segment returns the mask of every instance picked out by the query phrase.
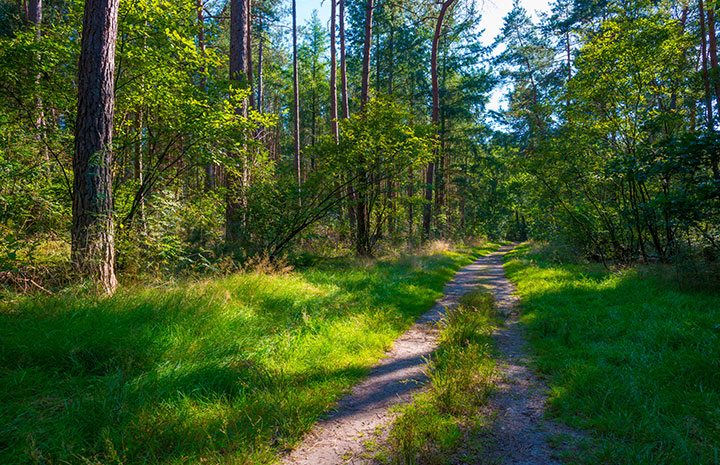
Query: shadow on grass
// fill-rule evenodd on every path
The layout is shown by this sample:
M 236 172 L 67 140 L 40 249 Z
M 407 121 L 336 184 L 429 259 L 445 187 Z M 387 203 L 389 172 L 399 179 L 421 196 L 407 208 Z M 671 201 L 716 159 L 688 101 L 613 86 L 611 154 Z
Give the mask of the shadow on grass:
M 505 265 L 510 277 L 517 285 L 522 296 L 523 317 L 533 347 L 537 355 L 537 368 L 550 377 L 552 411 L 569 424 L 592 432 L 597 440 L 594 449 L 578 460 L 582 463 L 686 464 L 717 463 L 720 451 L 720 332 L 717 327 L 720 316 L 720 298 L 691 292 L 680 292 L 634 270 L 611 273 L 579 266 L 557 265 L 519 260 Z

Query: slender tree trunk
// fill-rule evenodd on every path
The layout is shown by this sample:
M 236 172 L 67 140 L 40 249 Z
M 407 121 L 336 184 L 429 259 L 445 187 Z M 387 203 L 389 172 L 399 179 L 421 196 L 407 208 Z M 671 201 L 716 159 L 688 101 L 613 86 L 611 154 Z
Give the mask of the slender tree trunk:
M 716 99 L 716 107 L 720 113 L 720 78 L 719 74 L 717 46 L 714 15 L 714 2 L 709 2 L 707 8 L 708 37 L 708 41 L 711 70 L 711 80 Z
M 135 119 L 135 126 L 136 140 L 134 146 L 134 178 L 138 187 L 140 190 L 139 209 L 140 215 L 140 227 L 144 233 L 146 229 L 145 203 L 144 180 L 143 153 L 143 110 L 141 106 L 136 110 Z
M 341 93 L 343 118 L 348 119 L 349 117 L 349 102 L 347 78 L 346 58 L 345 41 L 345 30 L 344 26 L 345 22 L 345 0 L 339 0 L 339 29 L 340 51 Z
M 698 4 L 700 16 L 701 34 L 701 47 L 703 74 L 704 93 L 707 115 L 707 128 L 709 132 L 714 132 L 714 124 L 710 80 L 708 65 L 708 60 L 707 41 L 705 23 L 705 16 L 703 0 L 699 0 Z M 717 155 L 711 155 L 711 167 L 714 179 L 720 179 L 720 168 Z
M 296 0 L 292 0 L 292 23 L 293 57 L 293 98 L 294 138 L 294 167 L 296 175 L 296 180 L 298 187 L 301 185 L 302 174 L 301 169 L 300 146 L 300 127 L 299 104 L 298 66 L 297 49 L 297 25 Z
M 372 39 L 374 0 L 367 0 L 366 9 L 366 14 L 364 30 L 365 35 L 364 40 L 363 52 L 362 71 L 361 96 L 361 107 L 363 108 L 368 103 L 369 99 L 370 73 L 371 45 Z
M 338 10 L 339 22 L 338 27 L 339 37 L 340 59 L 341 89 L 341 102 L 342 116 L 345 120 L 349 118 L 349 101 L 347 79 L 345 40 L 345 0 L 338 0 L 339 12 Z M 349 199 L 348 208 L 348 218 L 350 226 L 350 230 L 354 233 L 356 230 L 355 205 L 356 195 L 351 182 L 347 187 L 347 198 Z
M 437 19 L 435 31 L 432 44 L 431 63 L 432 97 L 433 98 L 432 121 L 436 128 L 436 132 L 440 113 L 439 90 L 437 67 L 437 59 L 439 44 L 444 18 L 449 7 L 453 4 L 455 0 L 445 0 L 441 5 L 441 9 Z M 433 159 L 428 163 L 426 171 L 425 204 L 423 214 L 423 223 L 422 240 L 427 241 L 430 237 L 432 213 L 433 188 L 433 184 L 435 173 L 435 162 L 437 155 L 437 145 L 434 150 Z
M 356 236 L 356 250 L 358 255 L 366 256 L 371 255 L 369 219 L 369 213 L 367 207 L 367 191 L 369 184 L 368 174 L 365 168 L 365 160 L 361 158 L 357 164 L 359 189 L 357 189 L 356 216 L 357 229 Z M 366 8 L 365 31 L 362 66 L 361 107 L 364 110 L 369 100 L 370 72 L 370 57 L 372 38 L 372 20 L 374 7 L 373 0 L 367 0 Z
M 230 79 L 237 88 L 246 88 L 248 84 L 248 63 L 247 50 L 248 26 L 249 0 L 231 0 L 230 61 L 229 73 Z M 227 196 L 226 213 L 226 242 L 231 243 L 237 242 L 241 237 L 241 231 L 243 223 L 240 215 L 243 207 L 244 189 L 242 177 L 237 175 L 237 170 L 227 170 L 226 175 Z M 235 112 L 242 117 L 247 117 L 247 102 L 243 101 Z
M 717 46 L 716 39 L 714 13 L 714 2 L 709 3 L 707 12 L 709 40 L 709 48 L 712 72 L 711 76 L 716 98 L 716 105 L 720 114 L 720 70 L 718 66 Z M 720 167 L 719 158 L 716 152 L 714 152 L 712 158 L 712 166 L 713 176 L 715 180 L 720 180 Z
M 81 273 L 91 278 L 107 293 L 113 293 L 117 286 L 114 267 L 115 260 L 112 193 L 112 140 L 114 109 L 114 86 L 115 48 L 117 37 L 119 0 L 86 0 L 84 11 L 81 47 L 78 71 L 78 97 L 73 164 L 74 177 L 73 190 L 72 261 L 75 268 Z
M 203 0 L 196 0 L 197 17 L 198 27 L 198 45 L 201 53 L 204 57 L 206 47 L 204 17 L 204 9 Z M 215 174 L 216 169 L 213 162 L 211 161 L 206 163 L 205 168 L 205 190 L 208 191 L 214 190 L 216 185 Z M 206 90 L 206 70 L 204 64 L 201 70 L 200 85 L 200 91 L 204 94 Z
M 331 132 L 336 144 L 339 143 L 338 113 L 337 104 L 337 85 L 336 81 L 337 75 L 336 44 L 336 0 L 330 0 L 331 4 L 330 35 L 330 88 Z
M 263 70 L 263 62 L 264 40 L 262 16 L 258 16 L 260 32 L 259 36 L 258 55 L 258 97 L 257 108 L 258 112 L 262 114 L 264 111 L 264 93 Z
M 394 83 L 394 59 L 395 61 L 394 52 L 394 11 L 392 12 L 390 23 L 389 39 L 388 54 L 388 95 L 392 96 L 394 91 L 393 87 Z
M 247 58 L 247 77 L 249 89 L 249 109 L 255 109 L 254 86 L 254 77 L 253 70 L 252 49 L 252 0 L 247 0 L 247 26 L 246 30 L 247 38 L 246 36 Z

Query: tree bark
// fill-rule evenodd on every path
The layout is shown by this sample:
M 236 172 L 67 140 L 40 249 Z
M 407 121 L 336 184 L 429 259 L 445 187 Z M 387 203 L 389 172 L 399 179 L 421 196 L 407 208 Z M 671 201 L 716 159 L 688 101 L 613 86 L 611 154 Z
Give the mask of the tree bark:
M 114 265 L 115 256 L 114 241 L 112 192 L 112 138 L 114 111 L 114 69 L 115 48 L 117 37 L 119 0 L 86 0 L 84 11 L 81 47 L 78 71 L 78 97 L 73 164 L 74 177 L 73 188 L 73 216 L 71 257 L 73 265 L 80 273 L 93 279 L 104 292 L 111 294 L 117 287 Z
M 356 191 L 357 198 L 356 207 L 356 252 L 361 256 L 369 256 L 371 253 L 369 218 L 367 206 L 367 192 L 369 181 L 365 165 L 366 160 L 360 158 L 357 162 L 357 166 L 359 187 Z M 362 73 L 361 96 L 361 109 L 364 110 L 369 100 L 369 95 L 370 77 L 369 73 L 370 65 L 370 57 L 372 38 L 372 21 L 374 4 L 372 0 L 367 0 L 366 9 L 364 46 L 363 51 Z
M 331 64 L 330 75 L 330 91 L 331 121 L 331 132 L 336 144 L 339 143 L 338 112 L 337 107 L 337 86 L 336 82 L 337 74 L 336 45 L 335 35 L 336 31 L 336 0 L 330 0 L 331 4 L 330 35 L 330 60 Z
M 342 112 L 345 119 L 349 118 L 349 101 L 347 79 L 346 57 L 345 42 L 345 0 L 339 0 L 339 29 L 340 51 L 341 84 Z
M 237 88 L 246 88 L 248 84 L 248 61 L 247 50 L 248 26 L 249 0 L 231 0 L 230 58 L 229 75 Z M 226 201 L 226 242 L 231 243 L 236 242 L 241 238 L 242 220 L 240 214 L 243 206 L 242 201 L 244 195 L 243 191 L 244 187 L 242 177 L 238 176 L 237 170 L 227 170 L 226 177 L 227 196 Z M 236 114 L 247 118 L 247 102 L 243 101 L 236 110 Z
M 712 99 L 711 94 L 708 62 L 707 41 L 707 37 L 705 24 L 705 16 L 703 0 L 699 0 L 698 4 L 700 17 L 701 35 L 701 49 L 703 73 L 704 95 L 706 105 L 707 123 L 707 127 L 708 131 L 713 131 L 713 120 Z
M 260 15 L 258 19 L 259 21 L 260 35 L 259 33 L 258 56 L 258 97 L 257 108 L 258 112 L 262 114 L 264 110 L 264 94 L 263 71 L 263 57 L 264 41 L 262 15 Z
M 718 61 L 717 46 L 714 15 L 714 3 L 709 1 L 707 8 L 708 36 L 708 41 L 711 70 L 711 80 L 715 94 L 716 100 L 716 107 L 720 113 L 720 76 L 718 76 L 720 69 L 718 69 Z
M 437 20 L 432 44 L 431 63 L 432 97 L 433 101 L 432 116 L 432 120 L 437 132 L 437 126 L 439 119 L 440 112 L 439 89 L 437 67 L 437 59 L 439 44 L 444 18 L 448 9 L 451 7 L 455 0 L 445 0 L 441 5 L 441 9 Z M 423 222 L 422 241 L 427 241 L 430 237 L 432 213 L 433 187 L 433 183 L 435 175 L 435 161 L 438 155 L 436 146 L 434 150 L 432 161 L 429 162 L 426 171 L 425 202 L 423 214 Z
M 369 72 L 370 68 L 371 51 L 373 20 L 374 0 L 367 0 L 366 10 L 366 14 L 364 30 L 365 37 L 364 38 L 362 71 L 361 94 L 361 109 L 368 103 L 369 97 L 370 76 Z
M 294 166 L 296 177 L 296 182 L 299 188 L 301 184 L 302 174 L 301 169 L 300 146 L 300 127 L 299 104 L 298 66 L 297 47 L 297 23 L 296 0 L 292 0 L 292 23 L 293 57 L 293 103 L 294 133 Z

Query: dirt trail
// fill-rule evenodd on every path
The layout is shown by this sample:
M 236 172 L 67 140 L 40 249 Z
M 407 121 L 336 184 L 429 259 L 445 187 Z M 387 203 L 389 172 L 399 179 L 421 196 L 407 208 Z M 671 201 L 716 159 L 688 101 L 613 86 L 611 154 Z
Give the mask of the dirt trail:
M 387 410 L 392 406 L 409 402 L 426 379 L 424 372 L 425 360 L 436 348 L 437 322 L 441 320 L 446 308 L 455 306 L 461 296 L 484 284 L 494 293 L 501 312 L 507 316 L 507 322 L 495 335 L 500 353 L 498 391 L 488 407 L 488 415 L 497 414 L 491 433 L 491 462 L 500 464 L 553 465 L 560 463 L 552 458 L 552 451 L 548 445 L 549 435 L 570 432 L 543 418 L 546 389 L 527 366 L 525 341 L 521 326 L 517 322 L 515 288 L 506 277 L 502 267 L 503 257 L 513 246 L 503 246 L 495 252 L 479 259 L 458 271 L 453 279 L 444 288 L 443 296 L 430 311 L 421 316 L 409 331 L 396 340 L 391 350 L 371 371 L 367 379 L 354 387 L 349 395 L 342 399 L 328 417 L 317 424 L 298 447 L 280 462 L 287 465 L 323 465 L 373 463 L 363 455 L 365 440 L 370 439 L 379 428 L 388 424 L 393 414 Z M 482 457 L 477 461 L 486 463 L 489 457 Z
M 367 379 L 354 387 L 349 395 L 342 399 L 332 413 L 316 425 L 297 448 L 280 463 L 291 465 L 328 465 L 342 463 L 365 463 L 360 456 L 364 449 L 363 444 L 378 428 L 387 424 L 393 416 L 388 407 L 408 402 L 426 379 L 424 372 L 425 360 L 436 347 L 437 331 L 436 324 L 444 317 L 445 308 L 456 305 L 460 297 L 476 288 L 483 274 L 487 272 L 486 262 L 502 255 L 508 248 L 504 247 L 494 253 L 480 258 L 473 263 L 460 269 L 443 290 L 443 295 L 432 309 L 421 316 L 409 331 L 396 340 L 392 348 L 386 355 L 371 371 Z
M 504 254 L 497 253 L 488 257 L 481 282 L 493 292 L 499 311 L 505 318 L 505 323 L 494 335 L 499 354 L 498 363 L 499 378 L 496 386 L 498 390 L 492 397 L 486 409 L 488 415 L 496 415 L 490 431 L 489 456 L 482 459 L 482 463 L 494 463 L 508 465 L 558 465 L 562 463 L 556 456 L 559 450 L 568 448 L 564 444 L 556 443 L 557 449 L 550 447 L 552 438 L 570 439 L 570 444 L 581 437 L 581 433 L 545 418 L 547 388 L 529 366 L 530 361 L 523 326 L 518 322 L 519 314 L 517 307 L 518 298 L 514 295 L 515 287 L 507 278 L 502 266 Z

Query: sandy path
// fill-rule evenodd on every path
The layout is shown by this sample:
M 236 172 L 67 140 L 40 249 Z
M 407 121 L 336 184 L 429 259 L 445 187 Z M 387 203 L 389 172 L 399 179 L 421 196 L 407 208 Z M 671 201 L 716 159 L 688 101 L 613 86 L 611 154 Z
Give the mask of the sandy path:
M 505 318 L 505 323 L 494 335 L 499 354 L 498 363 L 499 378 L 497 384 L 498 391 L 493 395 L 487 407 L 487 415 L 496 415 L 490 431 L 491 440 L 488 456 L 482 459 L 483 463 L 514 465 L 558 465 L 562 463 L 556 456 L 559 451 L 569 448 L 583 434 L 545 418 L 545 414 L 548 389 L 529 366 L 530 361 L 523 326 L 518 322 L 519 314 L 517 307 L 518 298 L 514 295 L 515 287 L 507 278 L 502 267 L 503 257 L 499 253 L 488 257 L 482 281 L 494 294 L 499 311 Z M 549 446 L 553 438 L 565 437 L 565 441 L 556 441 L 557 450 Z
M 436 323 L 442 319 L 446 308 L 454 306 L 462 295 L 476 288 L 481 283 L 493 292 L 500 311 L 506 318 L 505 323 L 494 335 L 499 353 L 497 391 L 491 398 L 485 413 L 494 420 L 490 429 L 487 456 L 478 457 L 477 463 L 487 463 L 513 465 L 557 465 L 561 463 L 554 456 L 554 450 L 549 446 L 550 438 L 558 434 L 577 436 L 577 432 L 544 418 L 547 388 L 528 366 L 529 360 L 523 328 L 518 322 L 517 299 L 514 285 L 507 279 L 503 267 L 503 256 L 514 246 L 503 246 L 495 252 L 479 259 L 458 271 L 453 280 L 445 286 L 443 296 L 430 311 L 421 316 L 409 331 L 396 340 L 391 350 L 371 371 L 367 379 L 354 387 L 350 394 L 340 401 L 334 411 L 315 426 L 298 447 L 281 461 L 287 465 L 324 465 L 373 463 L 369 457 L 363 457 L 365 440 L 372 438 L 374 433 L 392 420 L 391 406 L 409 402 L 426 379 L 424 374 L 425 360 L 436 348 L 437 330 Z
M 487 269 L 487 262 L 496 263 L 510 247 L 506 246 L 491 254 L 480 258 L 473 263 L 460 269 L 443 290 L 443 295 L 432 309 L 420 317 L 410 330 L 396 340 L 392 348 L 386 355 L 371 371 L 367 379 L 354 387 L 349 395 L 342 399 L 332 413 L 316 425 L 297 448 L 282 460 L 282 464 L 328 465 L 342 463 L 364 463 L 365 459 L 360 456 L 364 449 L 363 442 L 371 437 L 378 427 L 386 425 L 392 418 L 392 413 L 388 411 L 389 407 L 408 402 L 426 379 L 424 372 L 425 360 L 435 349 L 437 336 L 436 323 L 442 319 L 446 308 L 456 305 L 461 296 L 477 287 L 478 282 Z

